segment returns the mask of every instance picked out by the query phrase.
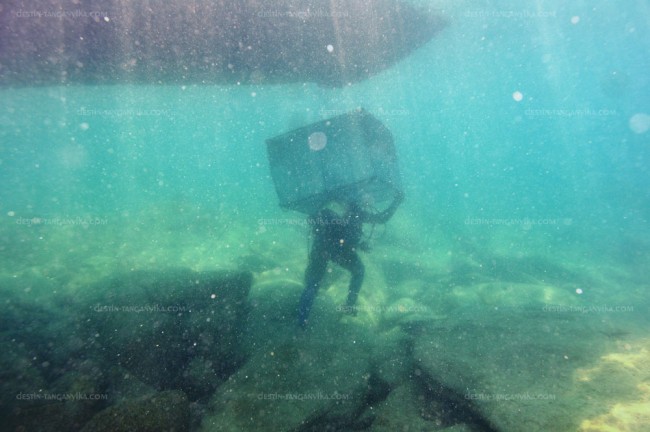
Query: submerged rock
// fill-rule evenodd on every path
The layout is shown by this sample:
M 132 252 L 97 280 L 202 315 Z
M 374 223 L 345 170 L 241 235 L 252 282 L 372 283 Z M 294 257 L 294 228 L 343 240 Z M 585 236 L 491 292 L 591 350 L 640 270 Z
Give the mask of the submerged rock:
M 254 305 L 245 344 L 252 355 L 246 364 L 219 387 L 211 402 L 209 414 L 203 420 L 202 431 L 257 431 L 262 430 L 285 431 L 293 430 L 314 431 L 367 427 L 373 419 L 363 415 L 369 404 L 385 398 L 388 384 L 378 375 L 373 360 L 375 337 L 364 327 L 340 321 L 341 316 L 325 296 L 320 297 L 313 312 L 314 324 L 306 330 L 298 328 L 296 308 L 301 289 L 300 285 L 279 282 L 276 286 L 266 285 L 252 301 Z
M 576 371 L 601 355 L 603 348 L 602 336 L 597 330 L 603 327 L 602 321 L 592 316 L 544 312 L 540 305 L 539 309 L 508 309 L 468 310 L 468 314 L 460 314 L 443 322 L 432 322 L 426 332 L 418 332 L 415 336 L 414 359 L 425 383 L 438 383 L 459 395 L 469 404 L 468 411 L 476 412 L 492 429 L 512 432 L 571 431 L 577 430 L 581 419 L 600 405 L 596 398 L 585 404 L 585 399 L 596 397 L 575 378 Z
M 187 270 L 171 270 L 164 272 L 137 272 L 111 278 L 101 282 L 92 288 L 95 295 L 83 322 L 88 338 L 109 362 L 122 367 L 147 384 L 159 389 L 181 389 L 193 400 L 207 396 L 243 362 L 244 355 L 239 340 L 247 312 L 247 297 L 252 280 L 251 274 L 246 272 L 212 272 L 198 273 Z
M 3 300 L 3 310 L 0 316 L 0 394 L 0 417 L 5 430 L 46 431 L 66 432 L 79 430 L 97 410 L 105 407 L 106 399 L 92 399 L 93 395 L 105 393 L 105 378 L 98 371 L 102 370 L 101 365 L 86 357 L 76 339 L 74 322 L 61 306 L 72 302 L 68 299 L 56 294 L 57 290 L 51 281 L 33 277 L 20 278 L 3 278 L 0 282 L 0 296 Z
M 93 416 L 93 409 L 83 408 L 83 415 L 79 416 L 80 408 L 76 401 L 54 401 L 47 403 L 25 407 L 18 407 L 13 411 L 11 415 L 3 419 L 3 424 L 4 430 L 38 432 L 76 432 Z
M 258 273 L 263 272 L 279 267 L 279 265 L 276 261 L 261 254 L 255 253 L 245 255 L 241 256 L 237 259 L 237 267 L 242 270 L 249 271 L 254 273 Z
M 184 432 L 189 431 L 190 411 L 188 397 L 181 391 L 164 391 L 149 397 L 124 402 L 110 407 L 96 414 L 83 428 L 81 432 Z
M 422 415 L 421 403 L 417 399 L 415 392 L 411 385 L 406 384 L 398 387 L 391 392 L 387 399 L 378 406 L 376 418 L 370 430 L 373 432 L 389 432 L 405 430 L 435 430 L 442 425 L 426 420 Z
M 1 353 L 0 390 L 0 416 L 11 430 L 50 431 L 77 431 L 100 410 L 132 401 L 161 389 L 183 389 L 194 401 L 210 395 L 219 384 L 241 364 L 244 356 L 239 340 L 247 312 L 247 297 L 253 276 L 245 272 L 222 272 L 196 273 L 184 269 L 163 272 L 137 272 L 110 278 L 96 284 L 75 298 L 48 298 L 56 295 L 56 288 L 46 281 L 4 280 L 0 282 L 5 307 L 0 319 L 0 344 L 8 349 Z M 82 313 L 69 313 L 76 308 Z

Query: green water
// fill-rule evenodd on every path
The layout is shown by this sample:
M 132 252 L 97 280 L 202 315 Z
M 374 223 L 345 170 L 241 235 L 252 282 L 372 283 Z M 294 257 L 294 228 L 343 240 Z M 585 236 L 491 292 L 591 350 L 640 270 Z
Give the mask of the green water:
M 313 84 L 231 86 L 76 86 L 0 89 L 0 281 L 14 300 L 4 306 L 14 310 L 17 301 L 49 309 L 66 308 L 59 298 L 87 298 L 89 288 L 107 276 L 143 270 L 157 272 L 181 266 L 196 271 L 245 268 L 255 273 L 249 300 L 255 306 L 252 323 L 240 332 L 253 359 L 275 341 L 284 362 L 319 362 L 308 355 L 337 350 L 343 363 L 357 359 L 344 340 L 358 340 L 379 369 L 409 351 L 416 368 L 386 379 L 395 390 L 421 379 L 411 374 L 426 364 L 427 374 L 448 369 L 447 377 L 434 379 L 459 394 L 481 394 L 479 376 L 524 370 L 522 380 L 543 380 L 563 408 L 557 430 L 590 430 L 641 430 L 650 415 L 648 377 L 648 269 L 650 265 L 650 173 L 648 4 L 592 2 L 495 5 L 462 3 L 444 6 L 453 23 L 434 40 L 392 68 L 364 82 L 340 89 L 321 88 Z M 305 335 L 296 330 L 294 314 L 306 265 L 309 230 L 300 214 L 280 210 L 266 157 L 265 140 L 294 128 L 349 111 L 362 106 L 392 130 L 407 198 L 389 224 L 374 231 L 371 251 L 361 255 L 367 270 L 356 317 L 344 316 L 336 306 L 344 303 L 349 275 L 334 265 L 316 301 L 312 326 Z M 426 341 L 436 344 L 449 369 L 423 359 Z M 491 401 L 477 408 L 486 418 L 514 408 Z M 212 405 L 206 403 L 205 419 L 225 411 L 218 390 Z M 299 377 L 287 373 L 278 392 L 299 388 Z M 562 354 L 580 346 L 577 363 L 561 367 Z M 487 419 L 495 430 L 521 430 L 516 426 Z M 502 394 L 519 394 L 528 386 L 520 381 Z M 502 359 L 489 347 L 500 344 L 512 356 Z M 269 409 L 262 397 L 243 409 Z M 40 358 L 21 365 L 24 370 L 42 367 Z M 550 411 L 547 401 L 527 410 Z M 469 378 L 454 380 L 465 372 L 458 364 L 470 369 Z M 202 430 L 220 430 L 206 419 Z M 328 361 L 333 376 L 346 376 Z M 475 357 L 486 357 L 484 371 Z M 407 419 L 385 427 L 403 427 Z M 484 390 L 494 396 L 496 383 Z M 13 350 L 10 338 L 3 350 Z M 512 9 L 526 14 L 509 16 Z

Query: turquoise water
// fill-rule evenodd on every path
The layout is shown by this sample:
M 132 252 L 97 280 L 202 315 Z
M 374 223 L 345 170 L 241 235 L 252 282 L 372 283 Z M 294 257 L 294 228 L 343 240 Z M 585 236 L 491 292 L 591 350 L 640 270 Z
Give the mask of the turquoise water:
M 499 374 L 497 356 L 487 347 L 477 352 L 459 350 L 450 331 L 479 326 L 467 343 L 493 342 L 487 323 L 496 323 L 495 333 L 521 328 L 524 334 L 510 336 L 512 354 L 538 359 L 554 347 L 589 342 L 578 362 L 568 367 L 511 363 L 533 382 L 539 369 L 565 370 L 547 385 L 563 411 L 556 430 L 640 430 L 650 417 L 647 270 L 650 266 L 650 79 L 649 9 L 647 2 L 483 2 L 434 2 L 451 24 L 428 44 L 381 74 L 346 88 L 322 88 L 312 84 L 216 86 L 137 85 L 0 88 L 0 267 L 4 288 L 14 303 L 5 304 L 27 324 L 39 325 L 28 309 L 15 309 L 16 302 L 52 309 L 68 305 L 61 295 L 83 300 L 91 287 L 113 274 L 183 267 L 196 271 L 245 268 L 255 273 L 249 298 L 255 319 L 268 307 L 274 331 L 255 323 L 240 331 L 252 360 L 264 344 L 279 338 L 285 362 L 301 361 L 306 354 L 340 349 L 345 360 L 341 337 L 359 338 L 381 370 L 388 353 L 415 352 L 415 369 L 456 394 L 490 394 L 471 409 L 485 420 L 461 416 L 434 424 L 435 414 L 411 417 L 380 414 L 388 429 L 421 422 L 432 428 L 466 423 L 476 430 L 543 430 L 549 423 L 526 429 L 525 419 L 546 416 L 554 404 L 528 404 L 520 425 L 507 414 L 520 408 L 495 401 L 494 394 L 522 394 L 525 384 L 482 381 L 472 357 L 486 356 L 486 373 Z M 348 275 L 336 268 L 316 303 L 314 328 L 296 338 L 288 337 L 307 259 L 307 227 L 295 221 L 304 216 L 279 209 L 266 156 L 265 140 L 297 127 L 363 107 L 392 130 L 407 198 L 393 219 L 374 235 L 372 251 L 362 255 L 368 269 L 356 317 L 341 317 L 330 306 L 344 301 Z M 193 413 L 196 430 L 221 430 L 210 419 L 229 422 L 219 386 L 212 399 L 205 397 L 201 414 Z M 466 365 L 471 375 L 455 383 L 435 361 L 425 361 L 424 340 L 439 343 L 451 363 Z M 381 377 L 395 390 L 417 381 L 409 369 L 397 378 Z M 284 391 L 296 391 L 300 377 L 282 379 Z M 260 397 L 241 410 L 270 409 Z M 392 398 L 384 396 L 376 405 L 390 414 Z M 39 369 L 40 359 L 10 370 Z M 537 313 L 506 312 L 508 319 L 494 318 L 494 309 Z M 539 351 L 526 344 L 536 340 L 547 349 Z M 469 412 L 467 407 L 447 401 L 458 412 Z M 530 333 L 546 323 L 555 330 Z M 624 383 L 608 394 L 612 382 Z M 573 324 L 557 324 L 558 315 Z M 578 403 L 588 393 L 593 402 Z M 36 391 L 32 383 L 21 391 Z

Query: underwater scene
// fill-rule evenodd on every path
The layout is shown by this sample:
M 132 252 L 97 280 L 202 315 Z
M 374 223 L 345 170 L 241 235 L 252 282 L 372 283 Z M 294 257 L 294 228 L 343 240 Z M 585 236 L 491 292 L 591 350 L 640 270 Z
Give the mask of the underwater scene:
M 0 6 L 0 420 L 2 431 L 290 431 L 601 432 L 650 430 L 650 26 L 648 1 L 472 0 L 149 0 L 5 0 Z

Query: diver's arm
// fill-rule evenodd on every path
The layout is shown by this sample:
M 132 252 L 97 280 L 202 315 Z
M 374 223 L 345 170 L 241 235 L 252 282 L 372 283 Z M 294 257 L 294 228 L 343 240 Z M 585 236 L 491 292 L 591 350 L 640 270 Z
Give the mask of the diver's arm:
M 381 212 L 377 213 L 369 213 L 364 211 L 361 216 L 364 223 L 374 223 L 383 224 L 387 222 L 394 214 L 398 207 L 404 199 L 404 193 L 401 191 L 397 191 L 394 199 L 390 206 L 385 210 Z

